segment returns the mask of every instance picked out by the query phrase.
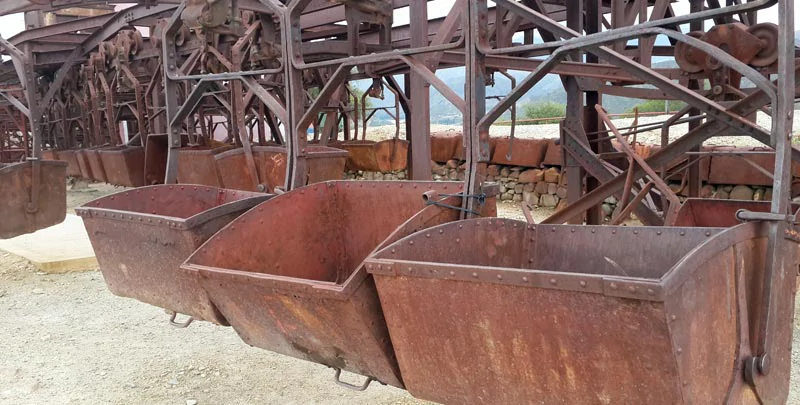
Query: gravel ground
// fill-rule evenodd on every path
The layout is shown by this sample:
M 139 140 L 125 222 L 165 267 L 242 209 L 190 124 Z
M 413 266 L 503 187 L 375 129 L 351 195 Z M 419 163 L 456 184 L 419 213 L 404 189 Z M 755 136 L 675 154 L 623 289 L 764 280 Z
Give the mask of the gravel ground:
M 559 124 L 544 124 L 542 125 L 521 125 L 516 127 L 515 136 L 519 138 L 538 139 L 559 138 Z M 745 146 L 764 146 L 759 142 L 749 137 L 728 136 L 713 138 L 705 143 L 705 145 Z M 378 126 L 367 128 L 367 139 L 378 140 L 387 139 L 394 136 L 395 126 Z M 649 144 L 660 144 L 661 133 L 659 129 L 637 134 L 637 142 Z M 454 131 L 461 132 L 463 128 L 459 125 L 447 125 L 431 124 L 431 132 L 448 131 Z M 671 127 L 670 138 L 673 141 L 688 131 L 688 124 L 682 124 Z M 509 135 L 510 127 L 506 126 L 492 125 L 490 129 L 490 135 L 500 137 Z M 663 115 L 655 116 L 640 117 L 639 125 L 662 122 L 670 116 Z M 769 132 L 772 118 L 760 111 L 757 116 L 757 123 Z M 624 133 L 622 129 L 632 124 L 633 118 L 625 118 L 623 119 L 614 119 L 613 123 Z M 800 120 L 796 119 L 794 122 L 793 133 L 800 133 Z M 401 139 L 405 136 L 404 125 L 401 125 Z
M 0 338 L 0 404 L 18 405 L 39 404 L 244 404 L 425 404 L 399 389 L 376 385 L 363 392 L 354 392 L 335 385 L 332 380 L 333 371 L 323 366 L 249 347 L 230 329 L 198 321 L 185 330 L 167 326 L 167 315 L 161 309 L 130 299 L 119 298 L 108 293 L 99 271 L 54 275 L 38 273 L 28 262 L 0 251 Z M 115 190 L 105 185 L 91 185 L 91 191 L 70 192 L 70 207 Z M 789 404 L 800 404 L 800 386 L 796 376 L 800 366 L 800 357 L 796 353 L 793 357 L 792 391 Z M 522 219 L 522 214 L 518 203 L 501 202 L 498 207 L 501 216 Z M 552 211 L 538 210 L 534 214 L 538 222 Z M 358 376 L 349 375 L 344 378 L 351 382 L 361 381 Z M 800 334 L 795 333 L 795 347 L 799 347 L 797 340 Z

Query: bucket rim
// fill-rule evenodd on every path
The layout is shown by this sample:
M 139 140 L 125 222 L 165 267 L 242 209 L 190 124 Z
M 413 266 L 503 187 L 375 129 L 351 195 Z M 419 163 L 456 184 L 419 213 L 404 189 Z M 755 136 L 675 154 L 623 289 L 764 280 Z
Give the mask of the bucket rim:
M 415 220 L 419 214 L 429 208 L 445 209 L 441 207 L 431 206 L 423 208 L 407 219 L 383 240 L 357 265 L 355 270 L 341 282 L 326 281 L 236 269 L 221 268 L 192 262 L 198 252 L 202 252 L 206 245 L 214 242 L 217 236 L 221 234 L 237 223 L 242 217 L 236 219 L 220 229 L 218 233 L 207 240 L 179 266 L 183 271 L 196 272 L 206 279 L 212 277 L 220 277 L 238 281 L 246 279 L 263 287 L 293 293 L 306 293 L 317 296 L 321 293 L 329 297 L 344 300 L 349 298 L 368 276 L 365 266 L 366 259 L 386 245 L 390 245 L 390 241 L 396 240 L 395 232 Z M 463 182 L 407 181 L 364 181 L 332 180 L 304 186 L 276 196 L 255 206 L 252 210 L 264 211 L 266 205 L 277 204 L 298 194 L 304 194 L 306 190 L 318 190 L 320 186 L 334 193 L 341 188 L 348 189 L 352 186 L 379 188 L 382 184 L 388 188 L 395 187 L 403 187 L 409 185 L 416 188 L 420 187 L 420 199 L 422 199 L 422 188 L 432 189 L 433 185 L 441 185 L 448 182 L 445 187 L 452 185 L 463 189 Z
M 473 265 L 439 262 L 428 262 L 416 260 L 390 259 L 387 252 L 418 237 L 421 232 L 409 235 L 373 253 L 364 261 L 368 273 L 375 275 L 429 278 L 473 282 L 482 282 L 527 287 L 603 294 L 603 295 L 651 301 L 665 301 L 669 294 L 715 254 L 739 242 L 759 236 L 765 231 L 758 231 L 764 227 L 753 223 L 744 223 L 731 228 L 717 227 L 653 227 L 570 225 L 535 225 L 517 220 L 501 218 L 493 219 L 477 218 L 448 223 L 428 228 L 428 232 L 439 228 L 467 224 L 471 222 L 485 222 L 522 227 L 534 230 L 538 227 L 569 229 L 578 232 L 596 232 L 599 228 L 609 232 L 614 230 L 660 232 L 704 234 L 707 238 L 685 253 L 658 278 L 652 278 L 579 272 L 567 272 L 542 269 L 528 269 L 512 267 Z
M 271 194 L 248 191 L 234 190 L 202 185 L 176 184 L 178 185 L 156 185 L 133 188 L 97 198 L 75 209 L 76 215 L 86 218 L 103 218 L 155 226 L 166 226 L 180 230 L 186 230 L 193 229 L 215 218 L 235 211 L 248 210 L 276 196 Z M 109 200 L 132 193 L 146 192 L 150 190 L 167 188 L 168 191 L 184 191 L 184 187 L 192 187 L 195 191 L 201 188 L 209 192 L 243 194 L 243 198 L 218 205 L 185 218 L 163 215 L 152 214 L 91 206 Z M 173 189 L 180 186 L 179 190 Z
M 25 160 L 27 161 L 10 163 L 0 166 L 0 174 L 12 173 L 17 171 L 20 167 L 29 166 L 33 160 Z M 67 162 L 59 160 L 38 160 L 39 164 L 50 166 L 60 167 L 65 167 L 69 164 Z

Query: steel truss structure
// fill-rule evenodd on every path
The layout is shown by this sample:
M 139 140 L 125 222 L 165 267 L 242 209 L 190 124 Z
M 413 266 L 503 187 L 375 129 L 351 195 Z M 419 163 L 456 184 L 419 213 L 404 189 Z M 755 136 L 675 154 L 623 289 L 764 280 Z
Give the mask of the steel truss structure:
M 785 287 L 774 280 L 793 256 L 784 239 L 793 232 L 790 198 L 791 164 L 800 154 L 791 144 L 797 68 L 797 49 L 794 43 L 794 6 L 792 0 L 759 0 L 721 4 L 716 0 L 688 0 L 689 13 L 677 15 L 678 1 L 655 0 L 454 0 L 445 16 L 429 19 L 430 5 L 426 0 L 183 0 L 146 0 L 120 11 L 108 10 L 43 26 L 43 16 L 68 8 L 105 6 L 109 1 L 41 0 L 3 0 L 0 15 L 25 12 L 30 28 L 11 38 L 0 40 L 0 48 L 10 59 L 0 67 L 0 157 L 10 166 L 30 167 L 35 179 L 41 163 L 52 157 L 75 159 L 74 174 L 128 186 L 193 183 L 264 192 L 287 192 L 337 176 L 327 174 L 342 157 L 332 146 L 363 137 L 369 118 L 365 99 L 392 92 L 396 101 L 394 117 L 399 129 L 402 112 L 409 149 L 408 166 L 410 180 L 430 180 L 430 92 L 433 87 L 462 114 L 467 168 L 461 203 L 463 220 L 480 211 L 489 156 L 489 128 L 548 74 L 560 75 L 567 97 L 567 116 L 561 123 L 560 142 L 569 203 L 541 224 L 602 224 L 601 202 L 613 194 L 620 202 L 622 217 L 633 213 L 646 226 L 676 225 L 682 205 L 666 181 L 683 176 L 691 197 L 698 197 L 701 184 L 699 164 L 701 144 L 716 136 L 748 136 L 775 150 L 774 189 L 769 212 L 742 211 L 736 215 L 742 221 L 762 221 L 768 229 L 761 299 L 752 311 L 754 351 L 742 367 L 746 380 L 767 402 L 784 394 L 768 382 L 775 326 Z M 673 126 L 688 122 L 690 131 L 673 140 L 664 135 L 660 149 L 647 159 L 638 156 L 602 107 L 604 95 L 685 101 L 686 107 L 659 124 L 666 135 Z M 489 108 L 486 89 L 511 69 L 528 75 Z M 464 67 L 465 89 L 452 89 L 436 75 L 437 69 Z M 758 22 L 759 10 L 777 7 L 778 23 Z M 655 67 L 654 57 L 674 57 L 677 67 Z M 353 80 L 373 80 L 363 96 L 351 86 Z M 757 112 L 771 116 L 771 128 L 760 127 L 754 119 Z M 28 197 L 35 213 L 39 188 L 32 185 Z M 216 174 L 204 173 L 210 161 L 219 165 Z M 407 13 L 409 24 L 396 24 L 395 17 Z

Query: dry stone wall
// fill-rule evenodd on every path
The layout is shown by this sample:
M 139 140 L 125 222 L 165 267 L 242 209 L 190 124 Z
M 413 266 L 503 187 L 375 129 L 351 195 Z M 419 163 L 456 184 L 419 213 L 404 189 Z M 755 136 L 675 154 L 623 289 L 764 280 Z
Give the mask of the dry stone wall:
M 560 208 L 566 205 L 567 189 L 567 179 L 558 166 L 537 168 L 503 165 L 488 165 L 487 170 L 487 181 L 496 182 L 500 185 L 499 201 L 524 202 L 535 207 Z M 748 200 L 761 201 L 772 199 L 772 187 L 728 184 L 723 185 L 704 184 L 700 191 L 700 198 Z M 437 181 L 459 181 L 465 178 L 465 162 L 452 159 L 445 162 L 432 162 L 432 178 Z M 350 180 L 407 180 L 407 171 L 404 169 L 384 172 L 370 171 L 346 171 L 344 178 Z M 617 199 L 611 195 L 602 204 L 602 210 L 608 219 L 618 204 Z M 687 188 L 679 183 L 671 183 L 670 186 L 682 201 L 688 197 Z M 800 202 L 800 197 L 796 197 L 796 201 Z

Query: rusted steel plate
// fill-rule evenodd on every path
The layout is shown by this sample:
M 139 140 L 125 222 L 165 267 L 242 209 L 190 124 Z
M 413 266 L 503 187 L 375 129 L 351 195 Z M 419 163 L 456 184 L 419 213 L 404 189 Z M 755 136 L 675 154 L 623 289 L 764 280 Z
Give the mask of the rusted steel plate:
M 735 184 L 771 186 L 773 182 L 772 178 L 763 173 L 744 160 L 745 157 L 740 156 L 719 156 L 715 155 L 710 158 L 710 170 L 708 182 L 712 184 Z M 763 168 L 770 173 L 774 170 L 775 164 L 775 160 L 774 153 L 767 154 L 747 155 L 746 158 Z M 715 148 L 716 151 L 722 151 L 734 153 L 737 151 L 750 151 L 753 149 L 721 148 L 723 147 Z
M 7 149 L 0 152 L 0 163 L 14 163 L 22 161 L 25 157 L 25 151 L 21 149 L 13 149 L 9 150 Z M 48 158 L 48 160 L 55 160 L 57 159 Z
M 82 149 L 78 149 L 73 151 L 75 159 L 79 168 L 80 172 L 80 177 L 88 180 L 92 180 L 94 178 L 89 161 L 86 150 Z
M 227 226 L 194 253 L 182 267 L 188 271 L 200 272 L 203 286 L 230 324 L 248 344 L 280 353 L 372 377 L 387 384 L 403 387 L 373 282 L 361 265 L 362 260 L 385 240 L 392 241 L 427 226 L 456 219 L 459 211 L 435 206 L 409 220 L 416 213 L 424 208 L 423 192 L 433 190 L 443 193 L 457 193 L 463 184 L 450 182 L 327 182 L 296 189 L 263 203 Z M 263 249 L 247 249 L 248 241 L 259 241 Z M 486 211 L 494 211 L 494 198 L 489 198 Z
M 15 163 L 7 165 L 0 165 L 0 219 L 0 238 L 9 238 L 41 229 L 60 223 L 64 220 L 66 213 L 66 192 L 65 179 L 67 175 L 67 162 L 43 160 L 39 162 L 38 194 L 35 206 L 30 206 L 34 172 L 33 163 L 29 162 Z
M 642 144 L 637 142 L 633 147 L 634 151 L 645 159 L 657 152 L 661 149 L 659 145 Z M 709 181 L 709 176 L 711 158 L 707 156 L 700 156 L 697 165 L 699 165 L 700 177 L 700 181 Z M 671 170 L 683 165 L 687 162 L 687 156 L 681 156 L 670 162 L 666 167 L 667 170 Z M 702 147 L 701 151 L 711 151 L 716 150 L 716 147 Z M 612 140 L 612 145 L 619 151 L 618 141 Z M 660 170 L 662 168 L 653 168 L 656 170 Z
M 385 172 L 392 171 L 403 170 L 407 168 L 408 149 L 408 142 L 400 139 L 390 139 L 378 142 L 375 146 L 375 153 L 379 171 Z
M 430 138 L 431 146 L 431 160 L 438 162 L 445 162 L 452 159 L 456 159 L 459 155 L 463 155 L 463 152 L 459 153 L 460 150 L 463 150 L 463 137 L 460 131 L 442 131 L 432 133 Z
M 149 135 L 147 143 L 145 147 L 145 181 L 146 185 L 152 185 L 164 183 L 166 169 L 168 150 L 167 139 L 165 135 Z
M 178 183 L 207 185 L 219 187 L 223 186 L 214 156 L 219 153 L 232 149 L 230 146 L 213 148 L 209 147 L 197 147 L 177 149 L 178 157 L 178 168 L 177 179 Z
M 491 157 L 491 163 L 497 164 L 530 167 L 538 167 L 543 163 L 548 146 L 548 141 L 543 139 L 514 139 L 513 142 L 507 137 L 494 139 L 495 145 Z M 510 151 L 511 158 L 507 159 Z
M 550 166 L 560 166 L 563 164 L 562 159 L 561 147 L 557 144 L 555 139 L 547 139 L 547 148 L 543 159 L 542 164 Z
M 322 146 L 310 145 L 306 148 L 307 152 L 308 184 L 311 184 L 334 180 L 341 180 L 343 176 L 348 154 L 346 150 Z
M 770 360 L 769 376 L 756 375 L 755 390 L 743 380 L 745 360 L 756 354 L 756 327 L 761 309 L 765 303 L 759 292 L 763 286 L 768 227 L 764 223 L 752 222 L 731 228 L 708 241 L 686 257 L 665 276 L 663 283 L 670 292 L 665 304 L 671 323 L 671 331 L 685 403 L 785 403 L 788 395 L 797 268 L 797 243 L 786 240 L 787 260 L 777 267 L 778 280 L 774 280 L 775 296 L 771 313 L 775 320 L 768 353 Z
M 62 161 L 67 163 L 67 176 L 76 177 L 83 177 L 82 172 L 77 155 L 78 150 L 71 149 L 69 150 L 62 150 L 58 151 L 58 160 Z
M 214 156 L 221 181 L 225 188 L 243 190 L 254 190 L 255 186 L 252 180 L 252 175 L 248 168 L 244 148 L 238 148 L 216 154 Z M 284 184 L 285 177 L 278 179 L 278 177 L 285 176 L 285 159 L 279 159 L 277 162 L 284 165 L 280 168 L 276 169 L 270 166 L 277 161 L 271 157 L 277 154 L 281 154 L 286 155 L 285 149 L 280 147 L 266 146 L 254 146 L 252 149 L 254 158 L 256 162 L 257 174 L 261 184 L 264 185 L 266 190 L 272 191 L 275 188 L 269 188 L 269 185 Z M 276 177 L 267 178 L 262 175 L 265 171 Z
M 201 186 L 160 185 L 137 188 L 97 199 L 75 210 L 83 219 L 102 272 L 110 291 L 117 295 L 132 298 L 179 313 L 187 314 L 196 318 L 226 325 L 227 323 L 207 297 L 196 279 L 179 269 L 180 264 L 198 247 L 222 227 L 241 214 L 272 195 L 229 190 Z
M 287 155 L 283 148 L 277 149 L 273 147 L 269 149 L 265 148 L 259 152 L 260 160 L 257 162 L 259 169 L 261 180 L 266 184 L 267 190 L 274 190 L 279 187 L 283 188 L 286 181 Z
M 306 147 L 309 183 L 314 183 L 331 180 L 337 180 L 342 178 L 347 157 L 347 151 L 328 147 L 310 145 Z M 255 146 L 252 148 L 260 184 L 264 186 L 265 190 L 272 191 L 277 187 L 282 187 L 285 182 L 287 165 L 285 148 L 274 146 Z M 253 182 L 246 161 L 245 152 L 241 147 L 216 154 L 214 157 L 221 180 L 225 187 L 231 189 L 250 190 L 254 188 Z
M 129 146 L 124 147 L 106 148 L 98 150 L 106 176 L 107 182 L 114 185 L 129 187 L 140 187 L 145 185 L 144 171 L 145 159 L 145 152 L 143 147 Z
M 348 151 L 348 158 L 346 164 L 346 170 L 356 171 L 354 170 L 374 171 L 378 171 L 378 165 L 376 159 L 374 147 L 375 142 L 366 140 L 355 140 L 353 141 L 343 142 L 334 144 L 335 147 Z
M 742 223 L 735 216 L 736 212 L 743 209 L 744 210 L 755 212 L 770 212 L 770 201 L 731 200 L 709 199 L 699 199 L 691 198 L 684 202 L 676 215 L 674 223 L 665 225 L 669 226 L 692 227 L 696 226 L 707 227 L 731 227 Z M 797 211 L 800 205 L 793 203 L 793 211 Z
M 346 150 L 348 154 L 346 170 L 359 170 L 385 172 L 405 169 L 407 166 L 408 142 L 404 140 L 396 139 L 389 139 L 378 142 L 370 141 L 352 141 L 336 144 L 336 147 Z
M 98 148 L 90 148 L 88 149 L 84 149 L 83 153 L 89 164 L 92 176 L 92 180 L 103 182 L 107 182 L 107 178 L 103 164 L 102 160 L 99 153 Z
M 58 157 L 58 151 L 54 150 L 43 150 L 42 153 L 42 158 L 45 160 L 59 160 Z
M 733 254 L 765 236 L 764 227 L 754 222 L 730 228 L 662 228 L 529 225 L 519 221 L 478 219 L 444 224 L 401 239 L 365 260 L 368 271 L 374 275 L 382 306 L 406 388 L 417 397 L 444 403 L 529 403 L 531 397 L 542 403 L 723 403 L 747 390 L 732 384 L 743 379 L 738 365 L 745 359 L 736 346 L 750 331 L 737 328 L 748 308 L 759 305 L 753 296 L 740 294 L 751 287 L 738 284 L 732 276 L 737 270 L 757 281 L 764 266 L 751 260 L 733 260 Z M 778 370 L 780 387 L 788 388 L 788 349 Z M 791 286 L 796 273 L 794 261 L 786 264 Z M 780 403 L 780 395 L 769 396 L 769 403 Z M 790 318 L 781 329 L 791 332 Z

